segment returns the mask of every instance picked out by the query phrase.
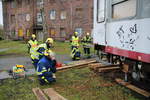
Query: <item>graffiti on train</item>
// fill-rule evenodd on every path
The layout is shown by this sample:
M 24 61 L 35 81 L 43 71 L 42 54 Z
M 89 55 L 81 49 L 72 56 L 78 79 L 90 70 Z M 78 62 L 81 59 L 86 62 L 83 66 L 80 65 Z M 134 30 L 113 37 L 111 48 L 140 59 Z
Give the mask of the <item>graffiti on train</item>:
M 125 48 L 129 48 L 127 49 L 134 50 L 135 49 L 136 43 L 135 42 L 139 39 L 139 35 L 137 33 L 138 29 L 137 28 L 137 24 L 135 24 L 133 25 L 128 28 L 127 28 L 122 25 L 120 26 L 116 33 L 120 42 L 122 47 Z

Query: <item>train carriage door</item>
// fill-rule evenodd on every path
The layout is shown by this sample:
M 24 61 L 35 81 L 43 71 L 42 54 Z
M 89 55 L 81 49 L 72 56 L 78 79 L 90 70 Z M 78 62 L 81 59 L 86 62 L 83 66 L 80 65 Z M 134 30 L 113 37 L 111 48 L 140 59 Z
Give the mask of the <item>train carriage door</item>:
M 105 45 L 106 44 L 105 41 L 105 31 L 106 33 L 105 25 L 106 21 L 105 18 L 106 8 L 105 10 L 106 6 L 106 0 L 94 0 L 94 24 L 93 33 L 93 37 L 94 43 L 101 45 Z

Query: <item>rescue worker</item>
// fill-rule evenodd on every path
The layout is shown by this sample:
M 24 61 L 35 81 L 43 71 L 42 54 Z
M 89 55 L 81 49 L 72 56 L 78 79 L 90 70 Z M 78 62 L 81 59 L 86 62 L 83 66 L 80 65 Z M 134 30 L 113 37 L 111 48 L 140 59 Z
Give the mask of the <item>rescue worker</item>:
M 35 34 L 32 34 L 31 40 L 28 41 L 28 51 L 30 54 L 30 58 L 31 56 L 32 63 L 36 69 L 36 66 L 39 60 L 39 57 L 37 52 L 38 42 L 36 39 L 36 38 Z
M 78 32 L 75 32 L 73 37 L 72 35 L 71 44 L 71 48 L 72 52 L 71 50 L 71 56 L 73 60 L 79 60 L 80 58 L 79 44 L 79 41 Z
M 38 40 L 37 42 L 35 34 L 32 34 L 31 40 L 28 41 L 28 53 L 32 54 L 30 53 L 34 52 L 35 49 L 38 45 Z
M 90 37 L 90 33 L 87 32 L 85 37 L 83 37 L 83 39 L 81 41 L 83 45 L 84 53 L 87 58 L 88 58 L 92 57 L 90 55 L 90 51 L 92 40 L 91 35 Z
M 47 83 L 51 83 L 56 81 L 56 75 L 55 77 L 56 69 L 56 62 L 54 53 L 50 50 L 48 50 L 45 54 L 39 61 L 37 65 L 37 74 L 41 85 L 43 85 Z
M 50 50 L 53 46 L 53 42 L 54 42 L 52 38 L 47 38 L 47 40 L 45 41 L 46 42 L 38 46 L 37 52 L 39 53 L 39 59 L 41 59 L 46 51 Z

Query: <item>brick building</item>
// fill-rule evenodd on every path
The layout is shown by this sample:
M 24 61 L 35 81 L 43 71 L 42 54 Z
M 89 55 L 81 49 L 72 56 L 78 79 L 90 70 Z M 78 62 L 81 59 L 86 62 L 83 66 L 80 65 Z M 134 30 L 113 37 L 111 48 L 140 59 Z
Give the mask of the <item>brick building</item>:
M 30 38 L 28 37 L 32 34 L 30 33 L 35 33 L 37 36 L 39 40 L 43 40 L 45 35 L 44 33 L 43 35 L 43 21 L 46 28 L 46 37 L 52 37 L 56 39 L 57 40 L 65 40 L 70 38 L 74 31 L 78 31 L 79 32 L 81 36 L 86 32 L 91 32 L 93 20 L 93 0 L 3 0 L 3 8 L 4 24 L 4 28 L 6 36 L 6 37 L 15 39 L 24 38 Z M 45 15 L 44 16 L 44 17 L 41 16 Z

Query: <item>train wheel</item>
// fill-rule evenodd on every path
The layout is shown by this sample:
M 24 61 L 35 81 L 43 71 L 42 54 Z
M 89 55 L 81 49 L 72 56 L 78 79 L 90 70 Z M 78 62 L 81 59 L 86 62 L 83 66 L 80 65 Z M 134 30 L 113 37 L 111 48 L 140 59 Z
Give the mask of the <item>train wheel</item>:
M 141 72 L 142 64 L 137 62 L 137 63 L 133 65 L 132 78 L 136 81 L 140 81 L 142 77 L 142 76 Z

